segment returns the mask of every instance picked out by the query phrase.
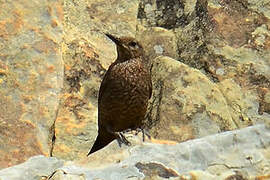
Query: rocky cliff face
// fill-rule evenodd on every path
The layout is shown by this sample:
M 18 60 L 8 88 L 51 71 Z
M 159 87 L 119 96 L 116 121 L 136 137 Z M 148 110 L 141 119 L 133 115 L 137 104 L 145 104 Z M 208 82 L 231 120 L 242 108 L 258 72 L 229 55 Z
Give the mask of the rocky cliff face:
M 18 1 L 0 1 L 0 156 L 0 169 L 21 163 L 35 155 L 51 156 L 67 160 L 79 160 L 84 158 L 94 141 L 97 133 L 97 99 L 100 82 L 108 67 L 116 58 L 115 45 L 105 37 L 103 33 L 110 33 L 119 36 L 132 36 L 139 40 L 145 48 L 146 54 L 152 60 L 153 94 L 148 110 L 147 127 L 154 142 L 172 144 L 240 128 L 270 122 L 270 9 L 268 0 L 226 1 L 203 0 L 181 1 L 156 0 L 72 1 Z M 168 172 L 179 174 L 183 172 L 179 164 Z M 269 170 L 263 170 L 250 175 L 269 175 Z M 153 167 L 141 162 L 138 166 L 140 170 Z M 220 151 L 226 147 L 226 142 L 222 142 Z M 269 153 L 269 143 L 264 150 Z M 270 166 L 268 161 L 264 166 Z M 201 174 L 206 168 L 201 168 Z M 161 169 L 160 165 L 153 165 Z
M 0 122 L 0 155 L 0 167 L 2 168 L 23 162 L 33 155 L 42 154 L 49 156 L 51 152 L 55 121 L 59 107 L 60 97 L 60 92 L 63 88 L 64 70 L 62 55 L 61 43 L 63 39 L 63 9 L 60 2 L 54 2 L 32 1 L 33 2 L 13 1 L 7 2 L 1 1 L 0 24 Z

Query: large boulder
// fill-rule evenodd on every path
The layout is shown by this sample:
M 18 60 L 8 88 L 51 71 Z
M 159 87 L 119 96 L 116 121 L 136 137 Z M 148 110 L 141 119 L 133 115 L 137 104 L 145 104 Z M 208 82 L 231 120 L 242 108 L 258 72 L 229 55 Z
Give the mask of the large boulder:
M 62 23 L 63 17 L 63 10 L 60 2 L 55 1 L 51 2 L 35 0 L 33 1 L 19 1 L 1 2 L 0 23 L 0 123 L 0 168 L 2 168 L 23 162 L 32 156 L 40 154 L 50 156 L 52 148 L 52 141 L 54 134 L 54 126 L 59 107 L 60 93 L 63 87 L 64 67 L 62 56 L 61 43 L 63 39 Z

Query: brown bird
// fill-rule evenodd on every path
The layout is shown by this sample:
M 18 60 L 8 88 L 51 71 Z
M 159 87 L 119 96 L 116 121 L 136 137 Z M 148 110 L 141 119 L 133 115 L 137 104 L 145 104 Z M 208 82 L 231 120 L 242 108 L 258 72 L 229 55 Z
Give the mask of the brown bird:
M 98 105 L 98 135 L 95 142 L 88 155 L 104 147 L 115 139 L 117 139 L 119 144 L 123 143 L 128 145 L 130 144 L 123 135 L 122 132 L 129 130 L 135 130 L 139 129 L 143 131 L 143 123 L 147 109 L 148 101 L 151 97 L 152 91 L 152 86 L 150 70 L 150 63 L 144 55 L 144 51 L 142 47 L 134 38 L 126 37 L 118 38 L 108 34 L 105 35 L 117 45 L 117 59 L 110 66 L 103 79 L 99 90 Z

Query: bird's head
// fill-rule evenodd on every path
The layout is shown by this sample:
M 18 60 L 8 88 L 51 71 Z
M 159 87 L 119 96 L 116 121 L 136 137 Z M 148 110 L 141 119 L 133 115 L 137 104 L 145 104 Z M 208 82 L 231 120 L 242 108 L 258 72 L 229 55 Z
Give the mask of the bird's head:
M 106 34 L 106 36 L 110 39 L 116 44 L 117 48 L 118 57 L 117 58 L 118 61 L 126 61 L 131 59 L 140 57 L 144 55 L 144 52 L 142 47 L 139 42 L 134 39 L 135 38 L 129 37 L 124 37 L 118 38 L 113 36 L 109 34 Z

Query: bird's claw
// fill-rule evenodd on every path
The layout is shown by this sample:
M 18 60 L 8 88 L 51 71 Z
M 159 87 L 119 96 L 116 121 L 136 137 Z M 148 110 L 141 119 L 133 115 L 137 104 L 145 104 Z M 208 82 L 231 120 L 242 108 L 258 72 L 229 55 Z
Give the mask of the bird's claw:
M 122 143 L 128 146 L 132 145 L 131 144 L 126 138 L 122 132 L 116 132 L 117 136 L 118 136 L 117 139 L 119 145 L 121 148 L 121 145 Z
M 145 140 L 145 136 L 147 136 L 147 138 L 151 139 L 151 137 L 148 131 L 144 129 L 141 127 L 134 129 L 128 129 L 122 132 L 125 133 L 132 131 L 135 131 L 134 135 L 138 135 L 141 131 L 142 133 L 142 137 L 144 142 Z
M 143 129 L 144 128 L 137 128 L 135 129 L 127 129 L 121 132 L 115 132 L 116 136 L 117 136 L 117 140 L 120 147 L 121 147 L 121 145 L 122 143 L 128 146 L 132 145 L 131 144 L 126 138 L 124 135 L 124 133 L 130 132 L 131 131 L 135 131 L 135 135 L 138 135 L 139 132 L 142 132 L 142 137 L 144 142 L 145 140 L 145 136 L 147 136 L 150 140 L 151 138 L 151 137 L 148 131 Z
M 142 132 L 142 137 L 144 142 L 145 140 L 145 136 L 147 136 L 150 140 L 151 138 L 151 137 L 148 131 L 142 128 L 137 128 L 136 131 L 135 135 L 136 135 L 140 132 Z

